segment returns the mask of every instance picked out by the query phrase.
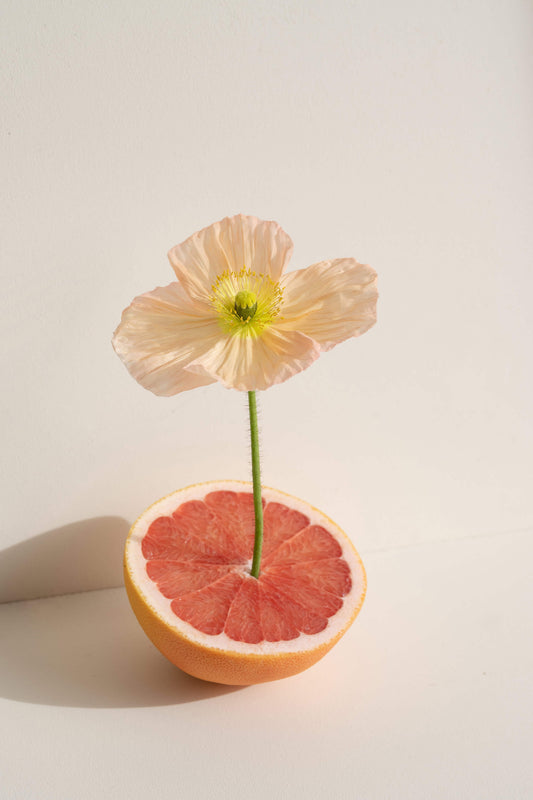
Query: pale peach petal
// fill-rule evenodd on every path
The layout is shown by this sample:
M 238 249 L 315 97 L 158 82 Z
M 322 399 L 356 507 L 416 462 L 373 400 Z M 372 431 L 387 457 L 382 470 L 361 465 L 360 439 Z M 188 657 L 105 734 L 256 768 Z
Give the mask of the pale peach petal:
M 217 276 L 227 270 L 238 272 L 245 267 L 255 272 L 270 275 L 273 280 L 278 281 L 292 254 L 293 244 L 290 238 L 276 222 L 260 220 L 252 216 L 239 215 L 224 219 L 198 232 L 170 250 L 169 259 L 178 279 L 193 299 L 206 304 Z
M 376 306 L 378 295 L 376 284 L 377 275 L 374 269 L 349 258 L 343 258 L 316 263 L 305 269 L 286 274 L 283 279 L 284 299 L 281 310 L 281 318 L 275 322 L 277 329 L 299 331 L 314 339 L 324 351 L 351 337 L 360 336 L 376 322 Z
M 133 377 L 143 386 L 157 395 L 167 396 L 212 383 L 216 380 L 201 369 L 190 372 L 185 369 L 188 364 L 198 358 L 215 345 L 223 334 L 213 311 L 209 315 L 201 305 L 193 303 L 181 286 L 176 282 L 166 287 L 160 288 L 135 298 L 131 304 L 123 313 L 121 321 L 113 336 L 113 347 Z
M 320 349 L 316 342 L 303 334 L 295 331 L 279 331 L 272 327 L 265 330 L 259 338 L 243 336 L 228 336 L 218 341 L 212 349 L 188 367 L 191 371 L 199 368 L 221 382 L 227 387 L 244 391 L 263 390 L 275 384 L 282 382 L 311 365 L 320 354 Z

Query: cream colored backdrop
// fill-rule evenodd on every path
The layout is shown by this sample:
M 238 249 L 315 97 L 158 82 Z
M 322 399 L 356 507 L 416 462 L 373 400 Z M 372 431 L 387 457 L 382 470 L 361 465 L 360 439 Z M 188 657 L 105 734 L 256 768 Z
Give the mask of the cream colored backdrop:
M 120 550 L 128 525 L 150 502 L 180 486 L 215 478 L 248 478 L 249 466 L 245 397 L 216 385 L 167 399 L 157 398 L 137 386 L 111 350 L 110 336 L 132 296 L 174 279 L 165 254 L 171 246 L 224 215 L 243 212 L 279 221 L 295 242 L 294 269 L 324 258 L 348 255 L 372 264 L 380 275 L 379 322 L 371 332 L 328 353 L 307 372 L 261 395 L 264 482 L 317 504 L 349 532 L 362 553 L 416 542 L 518 529 L 532 525 L 532 202 L 531 5 L 525 2 L 302 2 L 170 2 L 129 1 L 72 3 L 5 2 L 2 29 L 2 260 L 1 323 L 2 522 L 0 568 L 2 599 L 110 585 L 121 581 Z

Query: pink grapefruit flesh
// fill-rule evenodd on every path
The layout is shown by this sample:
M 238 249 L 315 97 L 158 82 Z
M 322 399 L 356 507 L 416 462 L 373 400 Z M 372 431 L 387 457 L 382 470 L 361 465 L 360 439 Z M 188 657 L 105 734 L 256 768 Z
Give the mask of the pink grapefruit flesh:
M 194 676 L 222 683 L 247 684 L 284 677 L 306 668 L 324 655 L 350 625 L 362 604 L 365 588 L 364 570 L 358 555 L 344 533 L 323 514 L 307 504 L 275 490 L 263 488 L 264 529 L 263 556 L 258 580 L 250 575 L 255 525 L 252 491 L 250 486 L 233 481 L 192 486 L 156 503 L 134 525 L 127 542 L 125 560 L 126 587 L 136 615 L 153 642 L 174 663 Z

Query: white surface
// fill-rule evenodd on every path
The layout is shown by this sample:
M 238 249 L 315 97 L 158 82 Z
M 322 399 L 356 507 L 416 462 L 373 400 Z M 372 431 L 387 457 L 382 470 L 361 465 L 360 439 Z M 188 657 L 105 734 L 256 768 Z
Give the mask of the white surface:
M 0 711 L 6 735 L 0 752 L 1 796 L 13 800 L 90 800 L 112 797 L 116 800 L 237 797 L 354 800 L 528 800 L 533 794 L 533 772 L 530 755 L 533 598 L 531 588 L 532 531 L 412 545 L 365 557 L 370 585 L 366 603 L 352 628 L 330 654 L 307 672 L 283 681 L 239 689 L 211 685 L 189 678 L 166 662 L 145 637 L 129 608 L 123 588 L 3 605 L 0 609 L 2 652 L 0 667 Z
M 65 3 L 6 0 L 3 10 L 2 189 L 1 395 L 3 548 L 15 547 L 81 524 L 100 528 L 101 517 L 130 521 L 159 496 L 199 480 L 250 477 L 244 398 L 217 385 L 163 400 L 137 387 L 112 351 L 109 340 L 123 309 L 136 294 L 173 280 L 166 250 L 201 227 L 238 210 L 278 220 L 295 241 L 294 269 L 326 257 L 352 255 L 375 266 L 380 276 L 379 322 L 371 332 L 326 354 L 310 370 L 261 396 L 264 482 L 309 500 L 327 513 L 365 549 L 521 528 L 532 525 L 533 430 L 530 362 L 533 234 L 532 207 L 531 4 L 519 0 L 350 2 L 257 1 Z M 23 577 L 29 594 L 43 593 L 43 577 L 31 572 Z M 47 591 L 68 591 L 73 587 L 53 573 Z M 107 566 L 91 585 L 110 585 Z

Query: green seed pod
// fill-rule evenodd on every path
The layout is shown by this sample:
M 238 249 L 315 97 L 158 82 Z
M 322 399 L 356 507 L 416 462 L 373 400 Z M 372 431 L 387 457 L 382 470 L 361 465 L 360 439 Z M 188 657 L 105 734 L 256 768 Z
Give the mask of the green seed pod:
M 245 290 L 241 290 L 235 295 L 234 308 L 235 312 L 240 319 L 244 321 L 253 318 L 257 309 L 257 298 L 255 293 Z

